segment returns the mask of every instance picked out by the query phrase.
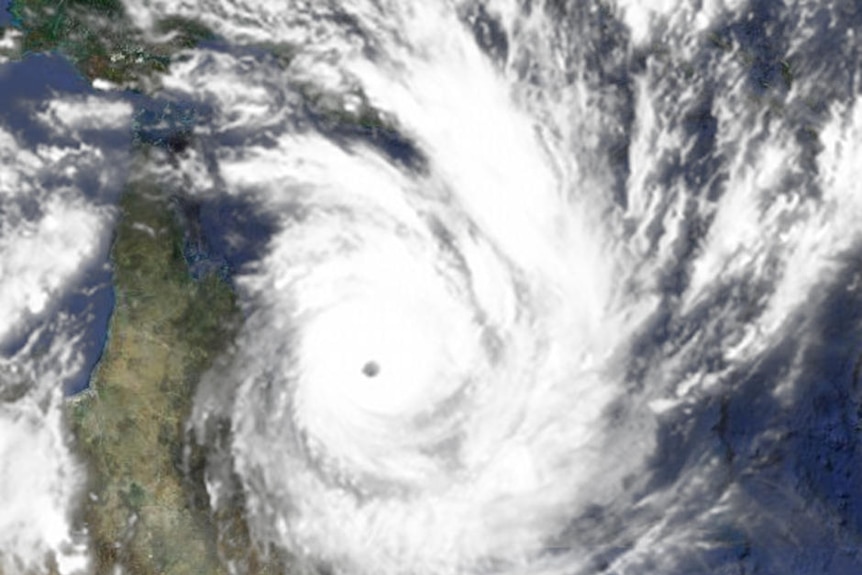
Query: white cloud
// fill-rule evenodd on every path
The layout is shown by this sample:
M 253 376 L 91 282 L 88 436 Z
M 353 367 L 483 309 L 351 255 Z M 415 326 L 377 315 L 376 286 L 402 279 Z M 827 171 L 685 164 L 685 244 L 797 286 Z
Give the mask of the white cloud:
M 60 301 L 79 285 L 82 274 L 104 257 L 114 215 L 109 200 L 118 194 L 128 155 L 116 134 L 130 133 L 130 105 L 78 97 L 50 101 L 36 119 L 48 129 L 48 139 L 32 144 L 0 125 L 0 342 L 26 341 L 24 348 L 12 357 L 0 357 L 0 473 L 0 571 L 7 574 L 47 572 L 46 562 L 53 561 L 63 575 L 89 572 L 85 535 L 74 531 L 71 514 L 78 505 L 85 471 L 70 453 L 68 424 L 64 421 L 63 388 L 82 368 L 73 331 L 83 318 L 66 317 L 58 308 Z M 99 141 L 108 135 L 114 143 L 104 147 Z M 71 145 L 56 137 L 73 138 Z
M 622 19 L 630 29 L 633 43 L 641 45 L 653 40 L 664 38 L 668 32 L 675 34 L 700 34 L 722 13 L 731 13 L 739 9 L 743 3 L 741 0 L 706 0 L 695 5 L 681 0 L 620 0 L 616 3 L 621 13 Z
M 4 161 L 0 167 L 0 197 L 6 209 L 0 227 L 0 339 L 17 331 L 25 321 L 46 311 L 55 297 L 61 294 L 102 250 L 109 228 L 110 212 L 91 204 L 74 188 L 43 190 L 39 180 L 62 164 L 68 155 L 76 158 L 81 150 L 52 147 L 42 147 L 35 153 L 21 147 L 9 133 L 0 129 L 0 157 L 13 161 Z M 88 166 L 83 161 L 75 163 L 74 171 Z
M 46 126 L 52 129 L 55 133 L 80 138 L 83 132 L 130 129 L 132 108 L 129 103 L 121 101 L 109 101 L 96 95 L 79 98 L 60 98 L 51 100 L 47 105 L 46 109 L 37 114 L 36 118 Z
M 858 240 L 859 112 L 843 112 L 823 128 L 817 178 L 799 168 L 805 158 L 794 121 L 751 102 L 741 59 L 718 51 L 704 57 L 702 35 L 715 20 L 742 2 L 622 2 L 616 5 L 636 44 L 663 42 L 671 56 L 652 55 L 634 82 L 635 115 L 625 190 L 617 190 L 588 153 L 629 128 L 603 116 L 627 112 L 627 107 L 602 107 L 616 92 L 570 62 L 556 27 L 538 7 L 533 13 L 535 33 L 511 48 L 529 54 L 524 81 L 490 65 L 454 15 L 436 3 L 353 2 L 341 16 L 371 37 L 374 59 L 363 52 L 366 37 L 332 20 L 332 3 L 288 2 L 290 9 L 260 2 L 182 2 L 177 9 L 203 18 L 231 39 L 297 41 L 301 47 L 287 75 L 270 61 L 224 51 L 199 51 L 175 66 L 165 86 L 213 105 L 212 141 L 220 182 L 188 178 L 196 192 L 220 189 L 255 202 L 281 225 L 259 261 L 237 280 L 249 317 L 232 369 L 212 373 L 195 406 L 200 429 L 213 414 L 233 417 L 233 443 L 228 450 L 244 487 L 254 536 L 329 561 L 350 572 L 469 572 L 489 557 L 516 573 L 589 572 L 590 543 L 622 542 L 615 569 L 641 573 L 650 562 L 671 572 L 699 548 L 702 527 L 715 519 L 726 470 L 715 452 L 711 404 L 695 410 L 718 389 L 733 396 L 735 368 L 748 367 L 784 337 L 784 321 L 817 304 L 814 287 L 838 268 L 833 256 Z M 388 114 L 429 160 L 415 171 L 392 162 L 361 138 L 336 141 L 308 126 L 294 80 L 333 90 L 360 86 L 372 105 Z M 656 452 L 655 426 L 679 426 L 681 468 L 637 506 L 623 480 L 648 481 L 656 470 L 643 462 Z M 550 561 L 543 553 L 544 538 L 577 526 L 593 504 L 609 511 L 567 542 L 571 547 Z M 380 358 L 380 379 L 368 382 L 360 373 L 364 358 Z M 678 65 L 697 55 L 707 68 L 680 75 Z M 636 351 L 626 348 L 637 329 L 643 332 Z M 265 144 L 234 136 L 267 133 Z M 215 472 L 210 488 L 231 484 Z M 782 383 L 776 379 L 762 385 L 767 394 Z M 156 1 L 151 19 L 170 4 Z
M 0 321 L 0 338 L 16 328 L 29 316 L 43 313 L 51 301 L 69 285 L 100 251 L 108 221 L 103 212 L 81 203 L 74 204 L 53 198 L 41 207 L 43 213 L 37 222 L 24 222 L 16 229 L 0 238 Z
M 227 388 L 239 390 L 236 402 L 213 409 L 233 411 L 235 430 L 234 457 L 247 490 L 253 534 L 277 545 L 300 547 L 325 558 L 344 556 L 344 570 L 395 573 L 409 565 L 419 573 L 452 573 L 495 555 L 515 565 L 541 550 L 542 541 L 565 521 L 572 507 L 620 496 L 622 476 L 640 462 L 643 453 L 624 449 L 629 458 L 598 458 L 607 436 L 602 411 L 621 391 L 621 379 L 595 369 L 627 335 L 629 327 L 605 312 L 613 290 L 607 258 L 601 258 L 602 233 L 586 205 L 573 205 L 534 130 L 531 118 L 512 100 L 509 84 L 487 62 L 453 16 L 436 6 L 413 5 L 408 9 L 392 7 L 390 23 L 419 46 L 386 45 L 391 67 L 374 68 L 358 57 L 345 64 L 375 106 L 397 119 L 399 127 L 431 160 L 426 174 L 399 167 L 363 141 L 336 143 L 314 131 L 292 131 L 291 86 L 271 80 L 278 68 L 261 60 L 240 89 L 239 73 L 252 63 L 228 54 L 198 54 L 175 68 L 166 86 L 214 102 L 215 155 L 226 193 L 248 195 L 282 220 L 266 257 L 238 282 L 253 316 L 241 339 L 236 371 L 214 373 L 198 404 L 201 420 L 211 415 L 204 407 Z M 218 148 L 220 132 L 235 129 L 234 113 L 252 129 L 265 124 L 273 132 L 267 144 L 238 146 L 229 138 Z M 379 361 L 380 377 L 370 382 L 360 372 L 365 360 Z M 293 425 L 309 440 L 308 452 L 297 449 Z M 326 67 L 303 69 L 321 75 L 326 86 L 334 83 Z M 375 494 L 359 506 L 350 489 Z M 261 112 L 278 101 L 281 118 Z M 389 489 L 410 493 L 404 500 L 390 496 Z M 254 421 L 280 422 L 263 429 Z
M 73 529 L 71 511 L 76 508 L 84 481 L 82 465 L 71 454 L 68 429 L 64 420 L 62 380 L 78 366 L 73 351 L 75 341 L 61 336 L 54 343 L 51 349 L 38 360 L 33 359 L 31 344 L 13 358 L 0 360 L 0 393 L 10 393 L 15 386 L 23 386 L 24 392 L 12 401 L 0 402 L 0 570 L 4 573 L 47 572 L 47 561 L 53 559 L 62 575 L 87 573 L 89 562 L 85 537 Z
M 8 55 L 17 54 L 20 49 L 20 41 L 23 36 L 23 33 L 13 28 L 7 28 L 0 30 L 0 63 L 1 65 L 7 56 Z

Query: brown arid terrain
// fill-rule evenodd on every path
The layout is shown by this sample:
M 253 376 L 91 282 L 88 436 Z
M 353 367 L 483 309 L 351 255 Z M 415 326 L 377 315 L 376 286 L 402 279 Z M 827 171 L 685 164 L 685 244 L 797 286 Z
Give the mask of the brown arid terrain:
M 226 574 L 225 563 L 235 563 L 254 573 L 273 573 L 281 570 L 260 561 L 250 549 L 238 508 L 234 517 L 216 519 L 209 514 L 201 473 L 195 473 L 194 455 L 186 449 L 184 425 L 197 379 L 229 342 L 239 314 L 231 287 L 215 273 L 193 281 L 182 254 L 183 233 L 169 198 L 145 181 L 132 179 L 121 203 L 121 217 L 112 251 L 115 274 L 116 305 L 103 358 L 92 379 L 90 389 L 69 401 L 69 416 L 80 454 L 87 462 L 90 484 L 81 519 L 91 535 L 96 573 L 116 573 L 117 567 L 130 574 Z

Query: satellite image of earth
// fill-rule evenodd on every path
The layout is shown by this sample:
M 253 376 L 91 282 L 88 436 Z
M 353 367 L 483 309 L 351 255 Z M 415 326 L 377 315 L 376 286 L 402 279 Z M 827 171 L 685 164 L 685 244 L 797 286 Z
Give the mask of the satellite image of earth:
M 860 575 L 862 565 L 862 1 L 850 0 L 0 0 L 0 575 Z

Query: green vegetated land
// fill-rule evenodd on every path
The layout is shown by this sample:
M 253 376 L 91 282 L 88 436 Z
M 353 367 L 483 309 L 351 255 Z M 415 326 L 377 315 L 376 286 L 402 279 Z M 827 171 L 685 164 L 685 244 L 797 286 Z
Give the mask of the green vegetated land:
M 82 519 L 92 538 L 96 574 L 116 573 L 116 567 L 131 575 L 168 574 L 224 574 L 226 561 L 234 562 L 249 573 L 282 573 L 284 565 L 263 562 L 250 546 L 242 517 L 241 503 L 232 511 L 237 517 L 212 517 L 200 474 L 188 469 L 189 458 L 184 456 L 184 426 L 198 379 L 230 342 L 239 319 L 234 294 L 226 282 L 214 274 L 193 281 L 182 253 L 183 232 L 170 199 L 157 187 L 133 176 L 121 201 L 121 216 L 112 250 L 115 273 L 116 307 L 111 321 L 109 341 L 87 392 L 68 402 L 69 416 L 79 452 L 88 466 L 89 487 Z
M 70 59 L 84 76 L 91 80 L 102 79 L 126 88 L 150 92 L 160 73 L 167 71 L 171 56 L 180 50 L 214 38 L 214 34 L 200 23 L 179 17 L 166 18 L 157 23 L 157 31 L 167 34 L 162 43 L 150 42 L 130 20 L 120 0 L 12 0 L 10 11 L 22 30 L 21 49 L 22 53 L 57 51 Z
M 145 178 L 152 149 L 142 143 L 133 152 L 136 164 L 120 204 L 121 216 L 112 249 L 116 306 L 111 320 L 109 336 L 100 364 L 92 376 L 88 391 L 68 401 L 68 417 L 78 453 L 86 463 L 89 485 L 82 504 L 80 522 L 89 532 L 96 575 L 120 572 L 132 575 L 227 574 L 226 565 L 250 574 L 284 573 L 283 561 L 262 558 L 249 542 L 241 501 L 212 515 L 202 481 L 202 454 L 185 441 L 184 430 L 196 384 L 202 374 L 229 343 L 239 319 L 232 288 L 215 273 L 193 281 L 182 252 L 184 233 L 169 196 Z M 160 21 L 161 31 L 175 33 L 162 44 L 149 43 L 129 19 L 120 0 L 13 0 L 10 9 L 18 27 L 20 55 L 53 51 L 68 57 L 85 78 L 107 80 L 127 89 L 152 92 L 174 53 L 214 36 L 202 25 L 178 17 Z M 47 566 L 48 573 L 56 573 L 56 565 Z
M 133 150 L 135 167 L 120 204 L 121 215 L 112 249 L 116 303 L 106 347 L 87 391 L 68 400 L 68 417 L 79 456 L 86 462 L 88 482 L 79 520 L 90 536 L 95 575 L 122 573 L 137 575 L 226 574 L 228 564 L 234 572 L 258 575 L 285 573 L 291 561 L 271 550 L 267 556 L 254 548 L 249 539 L 241 500 L 212 512 L 202 480 L 202 453 L 186 441 L 184 428 L 199 377 L 230 344 L 239 318 L 232 288 L 216 274 L 193 280 L 182 252 L 184 230 L 169 196 L 146 178 L 147 164 L 154 160 L 150 145 L 140 144 Z M 19 52 L 0 55 L 17 58 L 30 53 L 56 52 L 68 58 L 85 78 L 107 80 L 123 88 L 151 93 L 157 92 L 160 75 L 167 71 L 172 55 L 215 36 L 204 26 L 178 17 L 159 22 L 163 32 L 176 32 L 162 44 L 150 43 L 130 20 L 119 0 L 12 0 Z M 338 102 L 309 97 L 314 109 L 332 123 L 374 131 L 387 128 L 385 122 L 364 107 L 354 116 L 344 113 Z M 291 60 L 290 46 L 261 46 L 286 67 Z M 55 574 L 55 565 L 45 568 Z

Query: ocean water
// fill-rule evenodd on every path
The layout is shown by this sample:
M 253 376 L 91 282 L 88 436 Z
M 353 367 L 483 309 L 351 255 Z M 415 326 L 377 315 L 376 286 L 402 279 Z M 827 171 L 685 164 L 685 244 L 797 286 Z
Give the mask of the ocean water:
M 9 11 L 11 4 L 11 0 L 7 0 L 0 3 L 0 26 L 10 26 L 12 23 L 12 17 Z
M 0 96 L 0 125 L 14 137 L 21 150 L 54 149 L 57 156 L 52 161 L 82 145 L 82 138 L 93 148 L 124 150 L 131 144 L 131 129 L 104 130 L 96 137 L 83 138 L 79 132 L 66 133 L 43 114 L 50 101 L 66 97 L 77 98 L 92 96 L 96 93 L 67 60 L 59 56 L 33 54 L 18 62 L 5 63 L 0 70 L 0 82 L 4 86 Z M 76 318 L 80 324 L 80 351 L 82 355 L 82 366 L 77 375 L 63 385 L 71 395 L 87 387 L 91 371 L 101 354 L 106 339 L 108 320 L 113 308 L 113 295 L 108 258 L 108 241 L 102 237 L 96 252 L 75 270 L 69 269 L 76 281 L 48 297 L 51 303 L 45 309 L 54 315 Z M 79 197 L 103 206 L 113 206 L 122 190 L 118 187 L 107 188 L 99 181 L 100 175 L 81 166 L 80 171 L 74 168 L 34 170 L 28 175 L 37 188 L 33 192 L 4 195 L 2 199 L 8 227 L 39 221 L 44 215 L 51 198 L 64 195 L 56 192 L 72 185 Z M 34 313 L 31 305 L 29 320 L 8 322 L 0 343 L 4 355 L 11 356 L 22 349 L 32 335 L 35 327 L 46 318 L 38 312 Z M 50 251 L 38 256 L 46 267 L 52 267 L 51 258 L 62 257 L 60 252 Z M 9 275 L 17 265 L 26 266 L 27 262 L 10 262 Z M 23 218 L 16 223 L 14 216 L 17 212 Z M 24 290 L 29 289 L 22 286 L 9 289 Z M 27 174 L 29 165 L 19 171 Z
M 29 55 L 18 61 L 0 62 L 0 461 L 0 569 L 7 573 L 40 571 L 49 555 L 62 573 L 82 572 L 89 563 L 87 534 L 70 527 L 71 511 L 79 507 L 86 479 L 82 465 L 73 454 L 63 410 L 64 396 L 85 388 L 103 347 L 113 302 L 108 250 L 131 139 L 129 106 L 112 96 L 98 96 L 67 61 L 55 55 Z
M 127 11 L 145 31 L 164 16 L 177 14 L 206 23 L 220 39 L 178 56 L 156 101 L 117 100 L 114 129 L 161 141 L 175 129 L 184 135 L 151 177 L 177 193 L 190 230 L 186 258 L 203 273 L 215 266 L 234 284 L 246 318 L 235 347 L 200 383 L 188 435 L 208 453 L 207 487 L 213 509 L 241 498 L 254 544 L 281 549 L 297 559 L 296 571 L 358 575 L 763 573 L 852 575 L 862 571 L 861 306 L 862 133 L 860 34 L 862 10 L 855 2 L 691 1 L 390 1 L 128 0 Z M 111 230 L 110 203 L 78 180 L 56 200 L 42 184 L 36 213 L 70 212 L 93 230 L 78 258 L 90 262 Z M 65 574 L 86 563 L 86 546 L 44 522 L 16 540 L 0 536 L 0 552 L 26 562 L 52 549 L 66 549 Z M 35 474 L 45 478 L 45 509 L 66 509 L 81 495 L 61 477 L 80 477 L 63 444 L 46 440 Z M 0 180 L 29 186 L 57 172 L 50 150 L 7 126 L 0 153 L 36 149 Z M 79 284 L 21 265 L 49 302 L 63 301 Z M 45 397 L 81 362 L 59 361 L 36 370 Z M 18 396 L 8 405 L 52 422 L 58 409 L 27 408 Z M 0 297 L 9 318 L 40 302 Z M 65 109 L 92 110 L 97 102 L 57 94 Z M 33 228 L 44 245 L 62 245 L 49 225 Z M 63 129 L 49 136 L 74 151 L 77 134 Z M 0 416 L 0 429 L 26 433 L 18 419 Z M 23 480 L 0 486 L 0 495 L 26 493 Z M 2 462 L 21 455 L 0 437 Z M 73 354 L 80 343 L 74 339 L 53 352 Z M 13 532 L 14 522 L 0 516 L 0 533 Z M 0 243 L 5 262 L 19 243 Z M 10 225 L 0 238 L 25 237 Z M 91 140 L 100 153 L 117 148 Z M 114 165 L 106 155 L 91 168 Z M 162 125 L 165 108 L 179 111 Z

